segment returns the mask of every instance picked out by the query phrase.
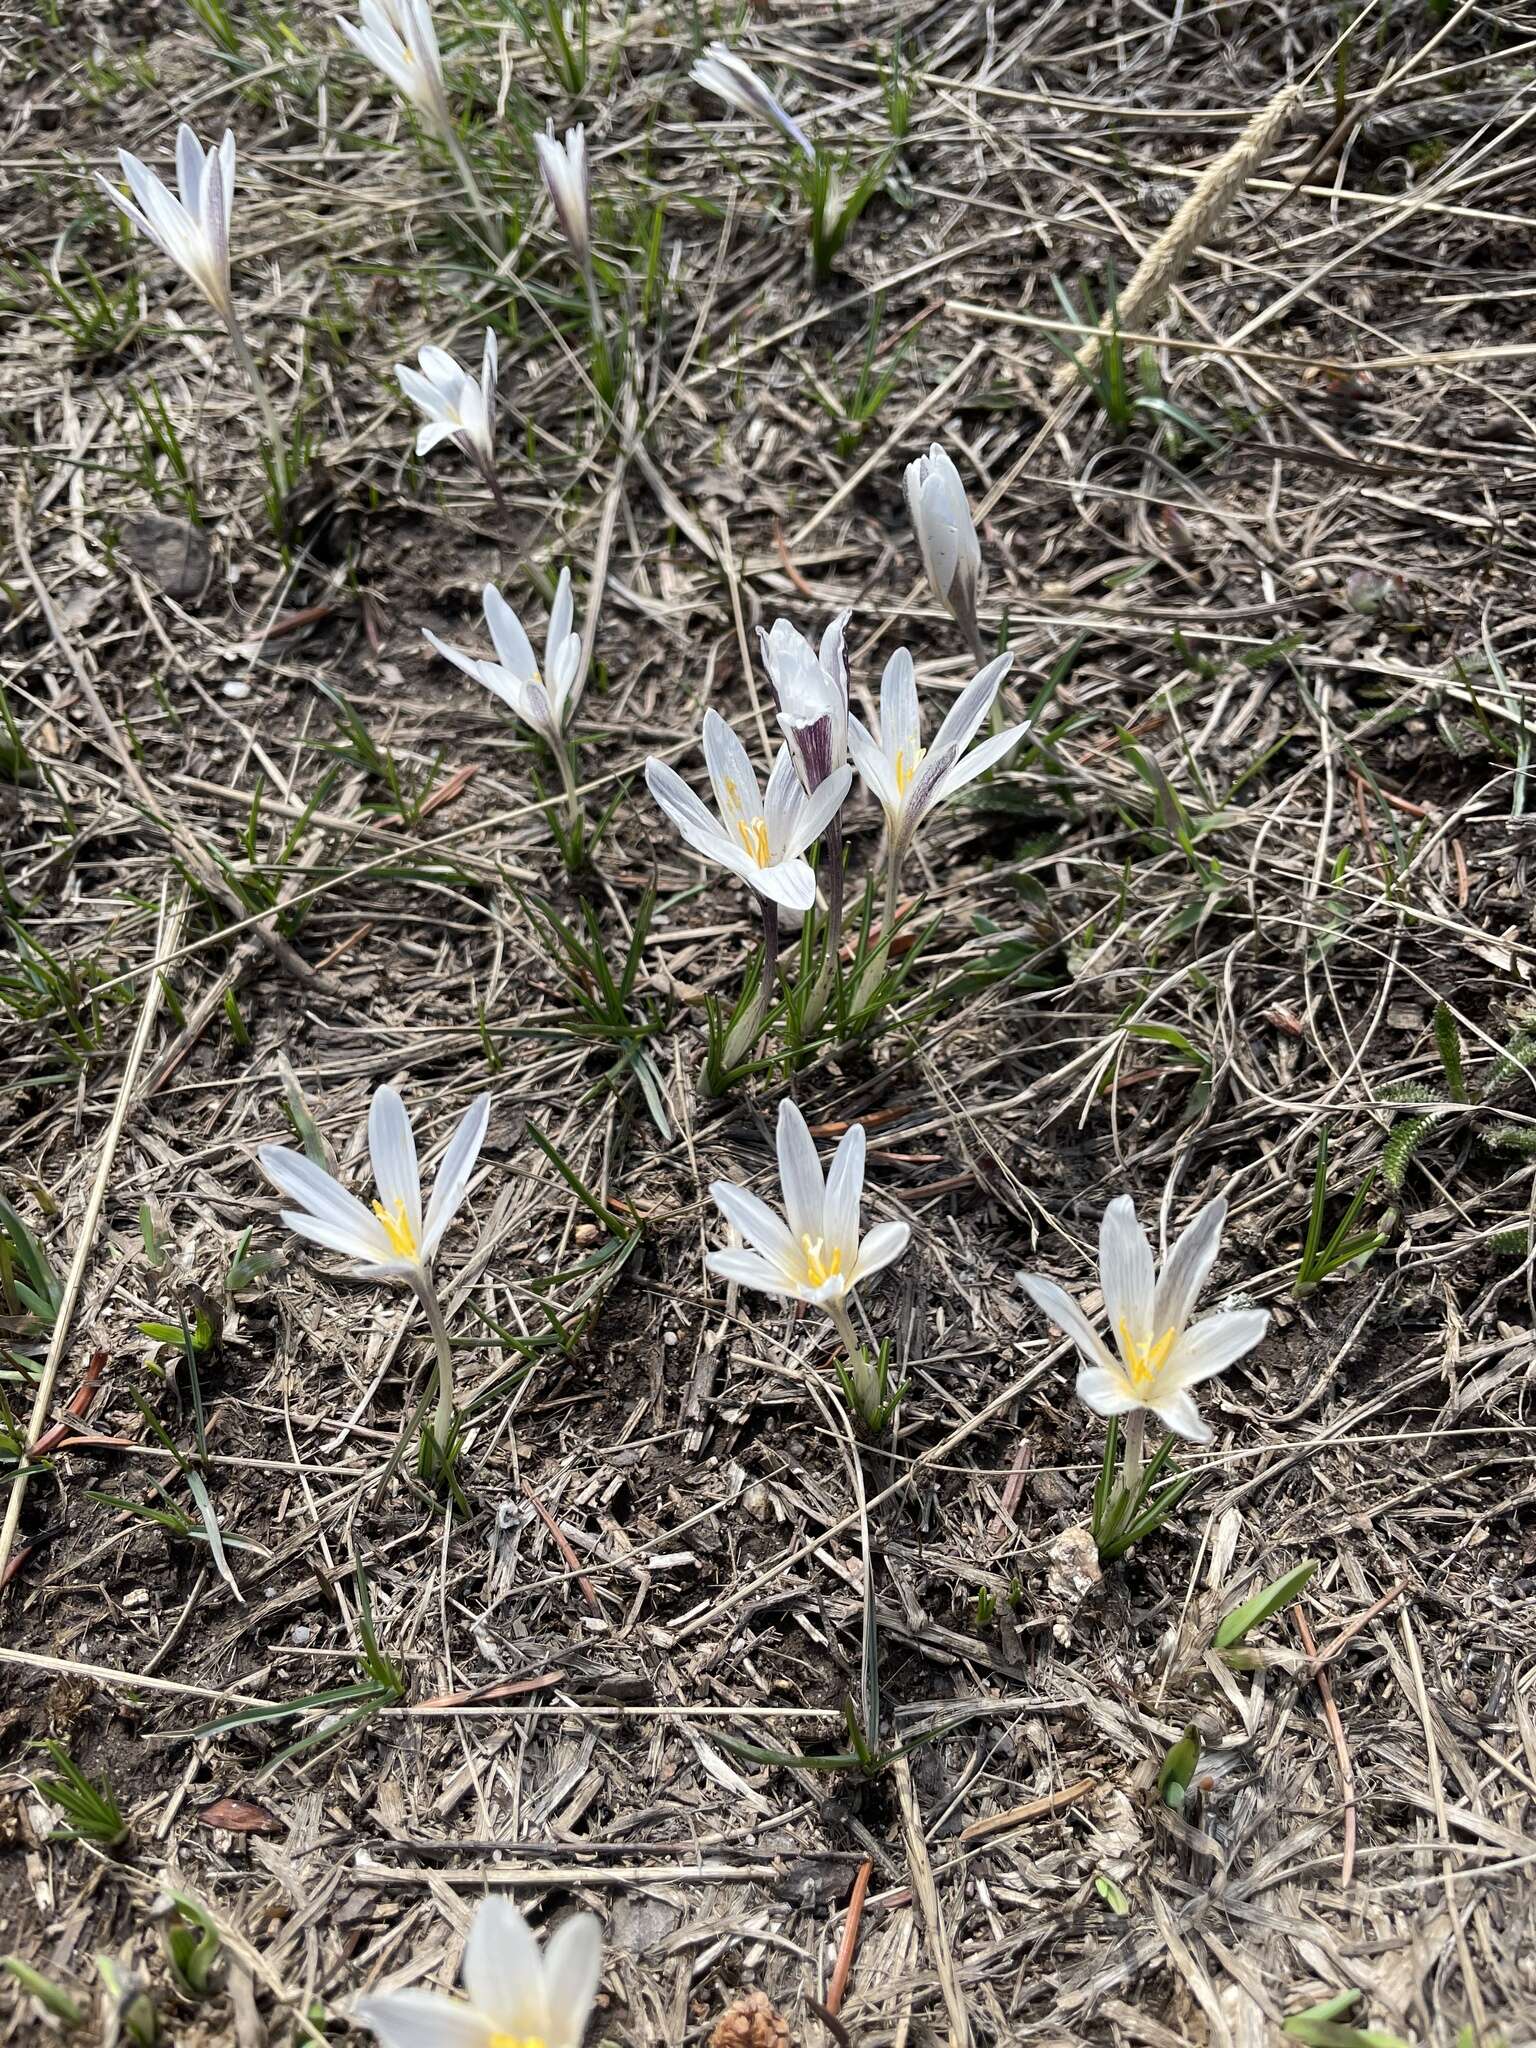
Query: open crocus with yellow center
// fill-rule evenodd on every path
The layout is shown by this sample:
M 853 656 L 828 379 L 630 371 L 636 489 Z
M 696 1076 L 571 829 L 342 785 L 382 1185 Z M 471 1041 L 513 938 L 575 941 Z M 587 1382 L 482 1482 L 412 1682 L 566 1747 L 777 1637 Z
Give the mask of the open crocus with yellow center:
M 491 1097 L 483 1094 L 470 1105 L 446 1147 L 424 1214 L 417 1150 L 409 1116 L 397 1091 L 385 1085 L 375 1092 L 369 1110 L 368 1141 L 377 1193 L 371 1210 L 314 1160 L 281 1145 L 262 1146 L 257 1156 L 262 1172 L 297 1208 L 282 1210 L 282 1221 L 296 1234 L 355 1261 L 345 1276 L 408 1284 L 415 1291 L 428 1318 L 438 1358 L 438 1402 L 433 1434 L 439 1449 L 449 1440 L 454 1415 L 451 1345 L 432 1279 L 432 1263 L 443 1237 L 464 1200 L 486 1132 Z
M 119 149 L 119 159 L 133 199 L 127 199 L 100 173 L 97 181 L 135 227 L 177 265 L 226 324 L 234 327 L 235 316 L 230 286 L 229 224 L 235 191 L 236 139 L 227 128 L 219 146 L 205 149 L 185 122 L 178 129 L 176 151 L 178 198 L 134 154 Z
M 484 616 L 498 659 L 489 661 L 458 649 L 428 630 L 422 635 L 435 650 L 494 693 L 568 765 L 567 735 L 580 695 L 582 639 L 575 627 L 569 569 L 561 570 L 547 632 L 545 662 L 541 671 L 528 637 L 516 613 L 492 584 L 485 585 L 482 596 Z
M 865 1168 L 865 1135 L 862 1125 L 854 1124 L 841 1138 L 824 1181 L 813 1138 L 798 1107 L 786 1098 L 780 1105 L 777 1128 L 777 1155 L 784 1209 L 782 1216 L 747 1188 L 723 1180 L 712 1183 L 710 1193 L 722 1213 L 748 1246 L 710 1252 L 705 1267 L 717 1277 L 788 1299 L 806 1301 L 823 1308 L 852 1349 L 857 1343 L 847 1316 L 847 1303 L 856 1288 L 898 1258 L 907 1246 L 911 1232 L 907 1223 L 882 1223 L 860 1236 L 860 1207 Z
M 466 2000 L 416 1990 L 371 1994 L 358 2002 L 358 2018 L 375 2032 L 383 2048 L 580 2048 L 601 1979 L 602 1935 L 597 1917 L 585 1913 L 562 1922 L 542 1947 L 513 1903 L 492 1896 L 480 1904 L 464 1951 L 463 1972 Z
M 451 439 L 495 488 L 494 428 L 497 345 L 493 330 L 486 327 L 480 378 L 465 370 L 448 351 L 430 344 L 419 352 L 419 371 L 406 364 L 396 364 L 396 375 L 403 393 L 426 416 L 416 438 L 416 454 L 421 457 L 444 440 Z
M 742 878 L 764 900 L 804 914 L 815 903 L 815 877 L 804 855 L 840 810 L 852 778 L 847 766 L 833 770 L 810 795 L 801 786 L 788 747 L 781 748 L 764 790 L 738 736 L 713 709 L 704 717 L 703 748 L 719 815 L 713 815 L 670 766 L 654 758 L 646 763 L 646 781 L 650 792 L 694 851 Z
M 1109 1204 L 1100 1229 L 1100 1281 L 1114 1348 L 1106 1345 L 1087 1316 L 1061 1287 L 1043 1276 L 1022 1274 L 1019 1280 L 1036 1304 L 1077 1345 L 1083 1360 L 1075 1390 L 1088 1407 L 1104 1417 L 1153 1413 L 1174 1433 L 1193 1442 L 1209 1442 L 1212 1432 L 1200 1415 L 1191 1390 L 1236 1362 L 1262 1340 L 1270 1321 L 1267 1311 L 1241 1310 L 1217 1313 L 1191 1325 L 1189 1315 L 1216 1258 L 1227 1211 L 1226 1197 L 1218 1196 L 1201 1209 L 1175 1244 L 1160 1274 L 1130 1198 L 1121 1196 Z

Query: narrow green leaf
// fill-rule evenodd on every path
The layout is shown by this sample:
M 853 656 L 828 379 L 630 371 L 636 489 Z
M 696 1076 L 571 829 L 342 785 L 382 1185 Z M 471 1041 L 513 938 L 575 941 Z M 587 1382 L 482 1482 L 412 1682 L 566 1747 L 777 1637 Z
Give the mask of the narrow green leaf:
M 1316 1570 L 1316 1560 L 1309 1560 L 1278 1577 L 1226 1615 L 1219 1624 L 1214 1637 L 1214 1648 L 1221 1650 L 1240 1644 L 1251 1630 L 1281 1610 L 1300 1594 Z

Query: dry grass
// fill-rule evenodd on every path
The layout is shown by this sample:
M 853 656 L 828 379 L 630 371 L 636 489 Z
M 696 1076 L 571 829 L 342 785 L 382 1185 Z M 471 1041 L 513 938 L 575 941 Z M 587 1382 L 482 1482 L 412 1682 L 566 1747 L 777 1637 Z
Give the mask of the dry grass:
M 879 68 L 898 26 L 917 75 L 912 129 L 828 290 L 814 292 L 776 147 L 689 93 L 690 8 L 593 9 L 593 86 L 575 107 L 498 9 L 458 6 L 475 166 L 513 225 L 499 268 L 456 224 L 456 189 L 306 0 L 273 50 L 251 9 L 230 62 L 183 7 L 147 0 L 26 33 L 6 104 L 8 519 L 0 680 L 29 763 L 0 784 L 0 1190 L 76 1284 L 3 1595 L 0 1946 L 89 1997 L 94 1953 L 125 1950 L 178 2043 L 339 2038 L 352 1996 L 380 1980 L 451 1982 L 476 1896 L 510 1886 L 537 1921 L 582 1900 L 608 1924 L 603 2032 L 620 2042 L 702 2042 L 738 1992 L 760 1986 L 805 2043 L 1260 2042 L 1303 2006 L 1356 1987 L 1350 2020 L 1431 2042 L 1536 2040 L 1530 1165 L 1444 1090 L 1430 1019 L 1443 998 L 1480 1076 L 1529 1003 L 1530 343 L 1531 21 L 1475 6 L 1364 9 L 1339 65 L 1333 8 L 756 8 L 751 48 L 822 134 L 885 142 Z M 711 1177 L 768 1180 L 775 1077 L 720 1103 L 698 1095 L 703 995 L 734 990 L 754 936 L 744 905 L 661 830 L 636 771 L 651 752 L 691 770 L 707 703 L 766 741 L 773 710 L 743 651 L 756 621 L 852 607 L 856 703 L 903 639 L 939 686 L 970 673 L 951 627 L 916 581 L 899 467 L 937 436 L 980 483 L 990 635 L 1007 625 L 1014 716 L 1057 674 L 1032 747 L 929 835 L 919 876 L 940 929 L 886 1032 L 807 1060 L 792 1086 L 814 1127 L 869 1126 L 872 1212 L 911 1218 L 916 1250 L 870 1297 L 913 1375 L 893 1437 L 855 1441 L 816 1325 L 704 1283 Z M 1271 1339 L 1211 1392 L 1217 1435 L 1175 1524 L 1102 1582 L 1074 1570 L 1102 1431 L 1071 1399 L 1071 1358 L 1014 1284 L 1026 1264 L 1087 1290 L 1098 1212 L 1123 1189 L 1167 1232 L 1224 1184 L 1235 1211 L 1215 1286 L 1273 1309 Z M 403 1083 L 437 1143 L 493 1070 L 488 1163 L 442 1267 L 477 1409 L 458 1512 L 380 1474 L 421 1388 L 426 1346 L 396 1298 L 343 1285 L 281 1235 L 253 1151 L 284 1131 L 284 1060 L 347 1168 L 373 1086 Z M 472 642 L 488 575 L 530 610 L 560 561 L 602 584 L 582 760 L 590 815 L 627 787 L 583 893 L 620 948 L 648 883 L 661 893 L 643 964 L 670 1137 L 578 1037 L 522 893 L 575 910 L 510 720 L 421 646 L 422 626 Z M 87 177 L 121 140 L 164 166 L 180 114 L 241 137 L 236 290 L 285 411 L 304 408 L 317 456 L 286 551 L 265 525 L 250 408 L 185 288 L 113 228 Z M 1302 104 L 1155 318 L 1153 396 L 1120 433 L 1082 387 L 1050 396 L 1067 291 L 1131 275 L 1202 173 L 1291 82 Z M 587 119 L 611 305 L 630 305 L 630 424 L 605 419 L 587 383 L 579 294 L 533 185 L 527 128 Z M 474 359 L 487 318 L 501 330 L 505 517 L 451 454 L 417 467 L 391 366 L 430 338 Z M 184 1456 L 195 1441 L 191 1385 L 135 1326 L 210 1302 L 223 1325 L 201 1372 L 209 1489 L 240 1595 L 208 1553 L 92 1497 L 190 1501 L 137 1393 Z M 1440 1104 L 1398 1196 L 1377 1179 L 1364 1211 L 1382 1249 L 1296 1300 L 1318 1141 L 1330 1137 L 1328 1227 L 1378 1161 L 1406 1081 Z M 189 1741 L 194 1726 L 356 1677 L 359 1558 L 407 1697 L 283 1762 L 316 1715 Z M 749 1764 L 719 1738 L 824 1748 L 860 1675 L 873 1612 L 886 1740 L 947 1730 L 869 1780 Z M 51 1735 L 117 1793 L 133 1832 L 119 1853 L 48 1842 L 36 1742 Z M 1242 1592 L 1311 1555 L 1319 1571 L 1249 1672 L 1207 1658 L 1213 1620 Z M 211 1996 L 178 1998 L 154 1927 L 171 1889 L 202 1900 L 223 1941 Z M 892 394 L 843 452 L 819 397 L 855 388 L 874 306 Z M 24 1434 L 48 1340 L 0 1304 L 7 1401 Z M 1196 1721 L 1211 1783 L 1181 1819 L 1151 1789 L 1168 1743 Z M 532 1144 L 532 1124 L 643 1234 L 623 1253 Z M 114 300 L 108 328 L 72 334 L 44 272 L 80 291 L 88 262 Z M 341 691 L 418 798 L 399 805 L 320 687 Z M 130 405 L 152 376 L 188 464 L 185 491 Z M 247 1225 L 280 1267 L 227 1291 Z M 1514 1073 L 1499 1113 L 1536 1129 L 1529 1074 Z M 38 2038 L 37 2007 L 17 1996 L 4 2039 Z M 877 856 L 862 804 L 854 872 Z

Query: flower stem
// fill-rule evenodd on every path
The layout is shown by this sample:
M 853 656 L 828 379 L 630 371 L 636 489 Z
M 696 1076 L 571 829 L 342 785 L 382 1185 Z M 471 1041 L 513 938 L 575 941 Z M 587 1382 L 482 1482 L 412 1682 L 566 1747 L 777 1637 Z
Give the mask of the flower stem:
M 759 984 L 764 1006 L 770 1001 L 772 986 L 779 969 L 779 950 L 778 937 L 779 907 L 776 901 L 764 896 L 759 897 L 763 936 L 762 966 Z
M 571 743 L 562 735 L 561 741 L 554 749 L 560 770 L 566 801 L 573 851 L 579 842 L 583 826 L 583 821 Z
M 237 318 L 231 312 L 225 316 L 226 328 L 240 368 L 256 400 L 262 416 L 265 432 L 273 453 L 275 483 L 280 499 L 285 499 L 293 479 L 289 478 L 286 443 L 268 387 L 256 363 Z
M 1127 1416 L 1123 1428 L 1122 1479 L 1122 1491 L 1127 1500 L 1133 1500 L 1141 1488 L 1146 1410 L 1136 1409 Z
M 451 1342 L 436 1291 L 429 1275 L 423 1272 L 414 1285 L 431 1331 L 438 1363 L 437 1398 L 433 1427 L 433 1438 L 440 1452 L 445 1448 L 451 1435 L 455 1417 L 454 1378 Z
M 850 1367 L 862 1348 L 859 1338 L 843 1301 L 839 1299 L 828 1299 L 823 1305 L 834 1325 L 847 1353 Z
M 885 885 L 881 932 L 882 939 L 888 943 L 894 928 L 898 907 L 899 857 L 894 839 L 887 852 Z
M 581 266 L 588 304 L 591 339 L 593 347 L 594 382 L 605 405 L 612 406 L 616 400 L 614 367 L 592 263 L 589 256 Z
M 442 136 L 460 178 L 461 183 L 483 229 L 493 257 L 499 255 L 500 238 L 487 203 L 477 183 L 469 160 L 450 117 L 442 122 Z

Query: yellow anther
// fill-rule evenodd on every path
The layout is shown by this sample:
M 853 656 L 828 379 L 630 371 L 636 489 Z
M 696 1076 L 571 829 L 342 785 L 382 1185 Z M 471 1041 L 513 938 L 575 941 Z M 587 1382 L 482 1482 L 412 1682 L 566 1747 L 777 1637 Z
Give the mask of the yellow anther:
M 1121 1348 L 1132 1383 L 1140 1389 L 1156 1378 L 1166 1361 L 1175 1340 L 1176 1331 L 1171 1327 L 1147 1347 L 1141 1346 L 1132 1335 L 1127 1321 L 1122 1319 L 1119 1328 Z
M 401 1257 L 415 1259 L 420 1253 L 414 1230 L 408 1218 L 405 1201 L 402 1197 L 397 1201 L 393 1215 L 386 1211 L 382 1203 L 376 1200 L 373 1204 L 373 1211 L 381 1224 L 393 1250 Z
M 765 868 L 772 863 L 767 826 L 764 818 L 759 817 L 749 821 L 745 819 L 738 820 L 736 829 L 745 849 L 758 868 Z
M 515 2035 L 502 2031 L 493 2031 L 487 2039 L 486 2048 L 547 2048 L 542 2036 L 529 2036 Z
M 909 765 L 905 748 L 899 749 L 895 761 L 895 777 L 899 796 L 904 796 L 925 756 L 927 749 L 918 746 Z
M 834 1249 L 829 1260 L 824 1260 L 822 1254 L 824 1239 L 819 1237 L 813 1240 L 807 1233 L 801 1240 L 802 1250 L 805 1256 L 808 1276 L 811 1285 L 818 1287 L 824 1284 L 830 1279 L 841 1274 L 842 1266 L 842 1251 L 840 1247 Z

